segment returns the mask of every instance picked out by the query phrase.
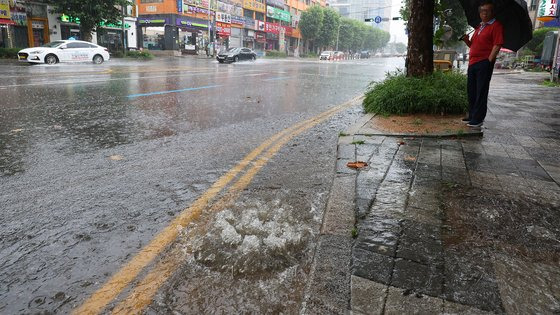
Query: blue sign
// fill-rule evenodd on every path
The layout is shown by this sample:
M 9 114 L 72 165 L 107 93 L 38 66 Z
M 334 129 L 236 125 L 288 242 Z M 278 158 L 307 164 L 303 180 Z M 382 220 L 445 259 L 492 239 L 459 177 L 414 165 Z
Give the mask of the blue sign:
M 377 24 L 381 23 L 382 19 L 380 16 L 376 16 L 374 20 L 376 24 L 377 22 Z

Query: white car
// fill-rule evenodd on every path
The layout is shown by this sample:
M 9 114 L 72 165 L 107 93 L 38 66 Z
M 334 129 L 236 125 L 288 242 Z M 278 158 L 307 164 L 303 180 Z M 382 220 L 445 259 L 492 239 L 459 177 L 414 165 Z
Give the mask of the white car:
M 18 51 L 18 60 L 23 62 L 34 63 L 38 63 L 55 64 L 59 62 L 78 62 L 89 61 L 100 65 L 103 61 L 109 60 L 110 56 L 107 48 L 98 45 L 83 41 L 73 40 L 61 40 L 59 41 L 54 41 L 38 47 L 28 48 Z
M 323 51 L 320 55 L 319 59 L 322 60 L 331 60 L 335 52 L 333 51 Z

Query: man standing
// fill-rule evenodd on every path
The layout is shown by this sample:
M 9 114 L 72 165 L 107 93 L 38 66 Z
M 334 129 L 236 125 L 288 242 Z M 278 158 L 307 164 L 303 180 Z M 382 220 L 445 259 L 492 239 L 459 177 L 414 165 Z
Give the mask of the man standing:
M 471 39 L 466 35 L 463 36 L 463 40 L 470 49 L 470 54 L 468 70 L 468 80 L 467 87 L 469 106 L 469 110 L 468 117 L 463 119 L 469 127 L 481 127 L 487 112 L 487 102 L 490 82 L 496 58 L 503 44 L 503 27 L 501 23 L 494 18 L 494 6 L 491 1 L 482 1 L 479 7 L 479 12 L 482 22 L 475 30 Z

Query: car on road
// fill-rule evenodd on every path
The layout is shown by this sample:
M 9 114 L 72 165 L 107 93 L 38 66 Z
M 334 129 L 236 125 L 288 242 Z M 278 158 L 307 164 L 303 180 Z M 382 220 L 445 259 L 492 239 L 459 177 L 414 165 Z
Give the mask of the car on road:
M 217 59 L 219 63 L 230 62 L 236 62 L 244 60 L 252 60 L 252 61 L 256 60 L 257 56 L 255 52 L 249 48 L 241 48 L 235 47 L 237 48 L 230 48 L 226 51 L 221 52 L 217 55 Z
M 110 59 L 110 56 L 107 48 L 91 43 L 85 41 L 73 40 L 61 40 L 48 43 L 38 47 L 27 48 L 19 51 L 18 54 L 18 61 L 27 62 L 32 64 L 37 63 L 55 64 L 59 62 L 92 62 L 96 64 L 100 64 Z
M 320 54 L 319 59 L 322 60 L 331 60 L 334 53 L 333 51 L 324 51 Z
M 361 51 L 360 54 L 360 59 L 369 59 L 370 57 L 370 52 L 366 50 L 367 51 Z

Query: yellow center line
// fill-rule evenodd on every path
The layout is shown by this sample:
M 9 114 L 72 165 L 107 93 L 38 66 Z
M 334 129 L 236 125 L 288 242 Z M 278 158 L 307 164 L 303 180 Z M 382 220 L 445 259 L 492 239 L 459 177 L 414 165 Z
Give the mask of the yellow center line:
M 287 142 L 298 134 L 318 124 L 344 108 L 350 106 L 357 98 L 331 109 L 313 118 L 294 125 L 271 137 L 250 153 L 239 163 L 219 179 L 200 197 L 189 207 L 181 212 L 175 219 L 121 269 L 101 288 L 96 291 L 88 300 L 73 312 L 77 314 L 98 314 L 128 286 L 138 275 L 149 264 L 170 244 L 175 240 L 182 228 L 200 216 L 202 210 L 206 209 L 211 200 L 246 167 L 249 163 L 255 159 L 268 147 L 278 140 L 280 140 L 255 162 L 252 168 L 231 187 L 230 192 L 239 192 L 247 186 L 255 175 L 278 150 Z M 127 299 L 116 310 L 136 312 L 146 306 L 162 283 L 168 279 L 178 262 L 164 262 L 155 268 L 142 280 L 147 283 L 141 283 Z M 139 288 L 146 288 L 150 292 L 142 292 Z M 220 203 L 226 200 L 222 198 Z

